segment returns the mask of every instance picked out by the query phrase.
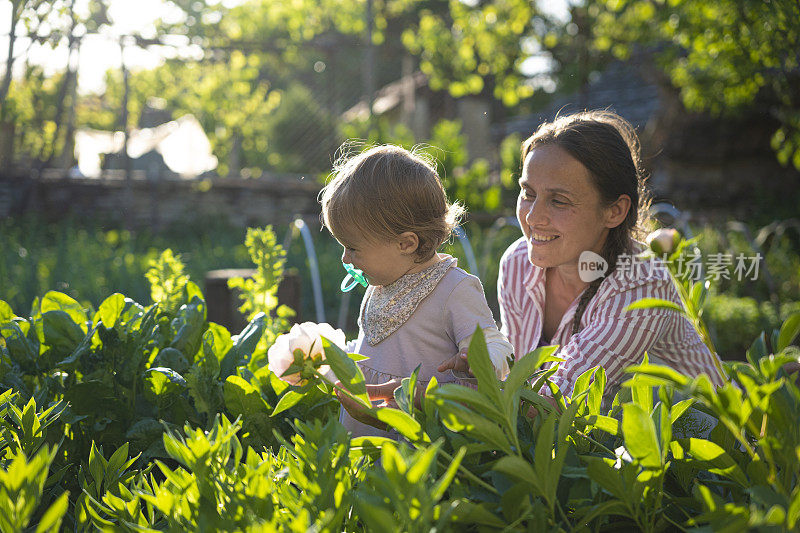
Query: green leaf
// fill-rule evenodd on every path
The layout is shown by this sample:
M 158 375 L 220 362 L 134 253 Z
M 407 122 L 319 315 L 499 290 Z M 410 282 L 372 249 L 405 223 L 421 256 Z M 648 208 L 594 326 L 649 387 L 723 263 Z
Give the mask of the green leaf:
M 358 366 L 343 350 L 326 338 L 321 337 L 326 361 L 330 366 L 337 378 L 342 384 L 354 397 L 353 399 L 358 402 L 364 407 L 371 409 L 372 405 L 366 390 L 365 378 L 361 370 Z
M 156 367 L 145 370 L 143 382 L 144 387 L 143 391 L 148 401 L 155 405 L 161 406 L 174 395 L 178 394 L 187 388 L 187 382 L 183 377 L 172 369 L 161 367 Z
M 786 319 L 780 329 L 779 338 L 775 353 L 780 353 L 793 342 L 800 332 L 800 312 L 793 314 Z
M 505 420 L 502 412 L 492 404 L 490 399 L 477 390 L 467 387 L 455 384 L 445 384 L 434 391 L 434 396 L 464 404 L 472 409 L 482 413 L 485 416 L 496 422 L 501 423 Z
M 674 440 L 670 444 L 670 448 L 676 460 L 686 460 L 687 454 L 697 461 L 689 461 L 694 466 L 731 479 L 743 487 L 749 487 L 748 479 L 738 464 L 717 444 L 703 439 L 690 438 Z
M 13 311 L 11 307 L 6 301 L 0 300 L 0 325 L 5 324 L 3 323 L 10 322 L 16 316 Z
M 114 293 L 103 301 L 99 307 L 96 317 L 100 319 L 106 328 L 113 328 L 122 314 L 126 306 L 125 297 L 119 293 Z
M 406 477 L 409 483 L 416 484 L 424 482 L 428 475 L 440 448 L 442 439 L 424 449 L 415 455 L 407 472 Z
M 514 480 L 520 481 L 528 485 L 533 486 L 534 482 L 538 479 L 537 474 L 529 462 L 518 456 L 514 455 L 508 455 L 498 460 L 491 469 L 502 473 Z
M 306 395 L 293 390 L 290 390 L 285 394 L 281 397 L 271 415 L 273 417 L 286 410 L 294 406 L 300 402 Z
M 612 435 L 619 435 L 619 421 L 615 418 L 603 415 L 588 415 L 578 419 L 586 424 L 606 432 Z
M 637 404 L 629 403 L 623 405 L 622 430 L 626 448 L 632 457 L 638 460 L 644 467 L 653 468 L 658 468 L 662 467 L 661 453 L 655 427 L 652 420 L 647 412 Z
M 541 347 L 525 355 L 514 363 L 505 382 L 505 389 L 512 391 L 522 386 L 534 373 L 538 369 L 547 362 L 564 362 L 563 358 L 552 356 L 558 350 L 559 345 Z
M 496 373 L 491 361 L 483 332 L 479 325 L 472 336 L 468 350 L 468 361 L 471 371 L 478 381 L 478 391 L 487 396 L 496 405 L 502 405 L 503 399 Z
M 476 524 L 486 526 L 500 530 L 506 527 L 506 523 L 487 509 L 487 504 L 478 504 L 462 499 L 458 504 L 453 514 L 453 519 L 458 523 L 470 525 Z
M 623 311 L 628 311 L 640 309 L 644 309 L 659 308 L 672 310 L 685 315 L 685 311 L 682 306 L 671 301 L 657 298 L 643 298 L 627 306 Z
M 467 451 L 467 447 L 461 447 L 452 460 L 443 476 L 435 483 L 431 491 L 431 495 L 435 501 L 438 501 L 443 495 L 453 480 L 462 461 Z
M 587 456 L 582 459 L 587 462 L 587 472 L 591 479 L 616 498 L 625 501 L 627 489 L 624 480 L 619 471 L 608 464 L 602 458 Z
M 690 292 L 690 300 L 695 311 L 698 312 L 703 308 L 711 281 L 706 280 L 693 283 Z
M 42 314 L 42 327 L 44 346 L 48 348 L 52 357 L 61 358 L 73 352 L 85 337 L 86 333 L 85 324 L 79 324 L 73 321 L 72 317 L 64 311 L 58 310 L 52 310 Z
M 88 329 L 87 323 L 88 318 L 81 304 L 71 297 L 63 293 L 55 291 L 50 291 L 45 294 L 41 301 L 41 313 L 43 315 L 51 311 L 60 311 L 66 313 L 72 321 L 80 326 L 84 335 Z
M 512 453 L 511 447 L 501 427 L 497 424 L 457 403 L 438 399 L 433 400 L 439 407 L 442 423 L 451 431 L 468 434 L 509 454 Z
M 423 431 L 421 426 L 418 421 L 406 413 L 397 409 L 387 408 L 378 408 L 374 412 L 375 417 L 382 422 L 395 429 L 406 438 L 413 442 L 430 442 L 428 435 Z
M 68 509 L 69 499 L 68 501 L 69 492 L 66 491 L 61 494 L 42 516 L 36 528 L 36 533 L 42 533 L 60 530 L 60 526 L 64 515 Z
M 694 399 L 687 399 L 679 402 L 672 407 L 670 415 L 670 420 L 673 425 L 694 403 Z
M 628 367 L 625 372 L 650 377 L 655 379 L 645 382 L 649 385 L 671 385 L 680 388 L 688 384 L 691 380 L 687 377 L 671 368 L 666 366 L 650 364 L 645 364 L 641 365 L 635 365 Z M 622 385 L 629 386 L 635 383 L 631 379 Z
M 233 348 L 228 351 L 220 365 L 220 375 L 223 380 L 235 372 L 236 367 L 243 365 L 250 361 L 254 352 L 266 329 L 266 315 L 263 313 L 258 313 L 248 324 L 241 333 L 233 338 Z

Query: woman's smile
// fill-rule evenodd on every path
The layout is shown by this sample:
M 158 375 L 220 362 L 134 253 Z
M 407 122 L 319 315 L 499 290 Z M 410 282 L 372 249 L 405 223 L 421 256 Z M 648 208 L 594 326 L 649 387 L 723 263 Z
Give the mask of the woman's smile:
M 531 243 L 537 245 L 546 244 L 558 238 L 558 235 L 547 236 L 549 235 L 540 234 L 535 231 L 531 233 Z

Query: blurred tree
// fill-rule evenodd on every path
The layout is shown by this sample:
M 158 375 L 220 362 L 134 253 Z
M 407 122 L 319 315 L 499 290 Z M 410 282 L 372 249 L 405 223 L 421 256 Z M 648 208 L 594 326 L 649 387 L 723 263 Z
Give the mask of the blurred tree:
M 88 33 L 95 33 L 103 26 L 109 24 L 106 0 L 96 0 L 79 10 L 75 0 L 11 0 L 11 15 L 9 29 L 9 42 L 3 79 L 0 83 L 0 123 L 11 123 L 10 131 L 15 131 L 15 153 L 21 151 L 42 166 L 52 164 L 56 156 L 66 153 L 67 157 L 64 163 L 69 164 L 71 157 L 72 139 L 75 126 L 75 108 L 77 104 L 77 73 L 75 69 L 78 63 L 81 38 Z M 67 62 L 64 72 L 45 79 L 41 68 L 28 65 L 27 61 L 30 48 L 35 45 L 45 46 L 53 49 L 62 45 L 67 47 Z M 13 83 L 12 76 L 14 65 L 19 58 L 25 58 L 26 63 L 21 81 Z M 28 49 L 21 53 L 15 51 L 18 39 L 22 36 L 27 37 Z
M 800 171 L 800 2 L 796 0 L 718 0 L 714 2 L 698 0 L 589 0 L 589 11 L 596 19 L 594 44 L 600 50 L 611 50 L 617 57 L 626 58 L 635 50 L 644 48 L 655 52 L 659 63 L 681 93 L 684 104 L 689 110 L 706 111 L 716 115 L 737 114 L 745 107 L 762 106 L 781 124 L 771 140 L 779 160 L 783 165 L 791 163 Z

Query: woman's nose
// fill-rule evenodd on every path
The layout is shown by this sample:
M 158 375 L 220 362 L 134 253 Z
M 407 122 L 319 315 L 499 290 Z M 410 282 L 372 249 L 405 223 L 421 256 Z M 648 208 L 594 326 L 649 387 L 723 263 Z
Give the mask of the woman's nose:
M 531 226 L 545 219 L 546 217 L 544 208 L 537 199 L 531 202 L 525 215 L 525 220 L 529 226 Z

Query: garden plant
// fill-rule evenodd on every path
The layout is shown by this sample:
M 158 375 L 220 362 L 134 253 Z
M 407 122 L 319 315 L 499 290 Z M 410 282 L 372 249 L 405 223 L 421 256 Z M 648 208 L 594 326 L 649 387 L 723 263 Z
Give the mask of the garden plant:
M 270 228 L 248 232 L 247 245 L 258 272 L 252 283 L 237 282 L 250 323 L 239 333 L 208 321 L 203 293 L 187 276 L 181 260 L 169 250 L 153 261 L 147 275 L 153 303 L 144 305 L 120 294 L 109 295 L 95 311 L 62 292 L 51 291 L 36 299 L 27 314 L 0 301 L 0 529 L 4 531 L 432 531 L 602 531 L 614 529 L 650 531 L 791 531 L 800 527 L 800 390 L 785 368 L 800 358 L 795 340 L 800 330 L 800 314 L 790 315 L 779 328 L 759 334 L 748 350 L 746 362 L 723 363 L 729 382 L 716 390 L 706 376 L 690 378 L 644 359 L 612 399 L 607 397 L 604 369 L 592 369 L 578 379 L 573 391 L 560 391 L 549 379 L 559 361 L 556 347 L 542 347 L 516 360 L 506 381 L 497 380 L 479 329 L 467 355 L 478 386 L 428 383 L 422 396 L 414 374 L 395 391 L 396 408 L 370 405 L 356 355 L 344 352 L 340 335 L 331 328 L 305 326 L 309 345 L 279 337 L 289 331 L 288 310 L 278 311 L 274 290 L 282 274 L 283 253 Z M 399 441 L 374 437 L 350 438 L 338 421 L 339 405 L 331 382 L 335 382 L 402 437 Z M 638 306 L 669 306 L 689 317 L 713 349 L 702 315 L 710 284 L 674 277 L 684 304 L 644 300 Z M 269 363 L 282 349 L 292 357 L 276 376 Z M 666 252 L 673 258 L 697 244 L 691 239 Z M 538 393 L 548 387 L 554 405 Z

